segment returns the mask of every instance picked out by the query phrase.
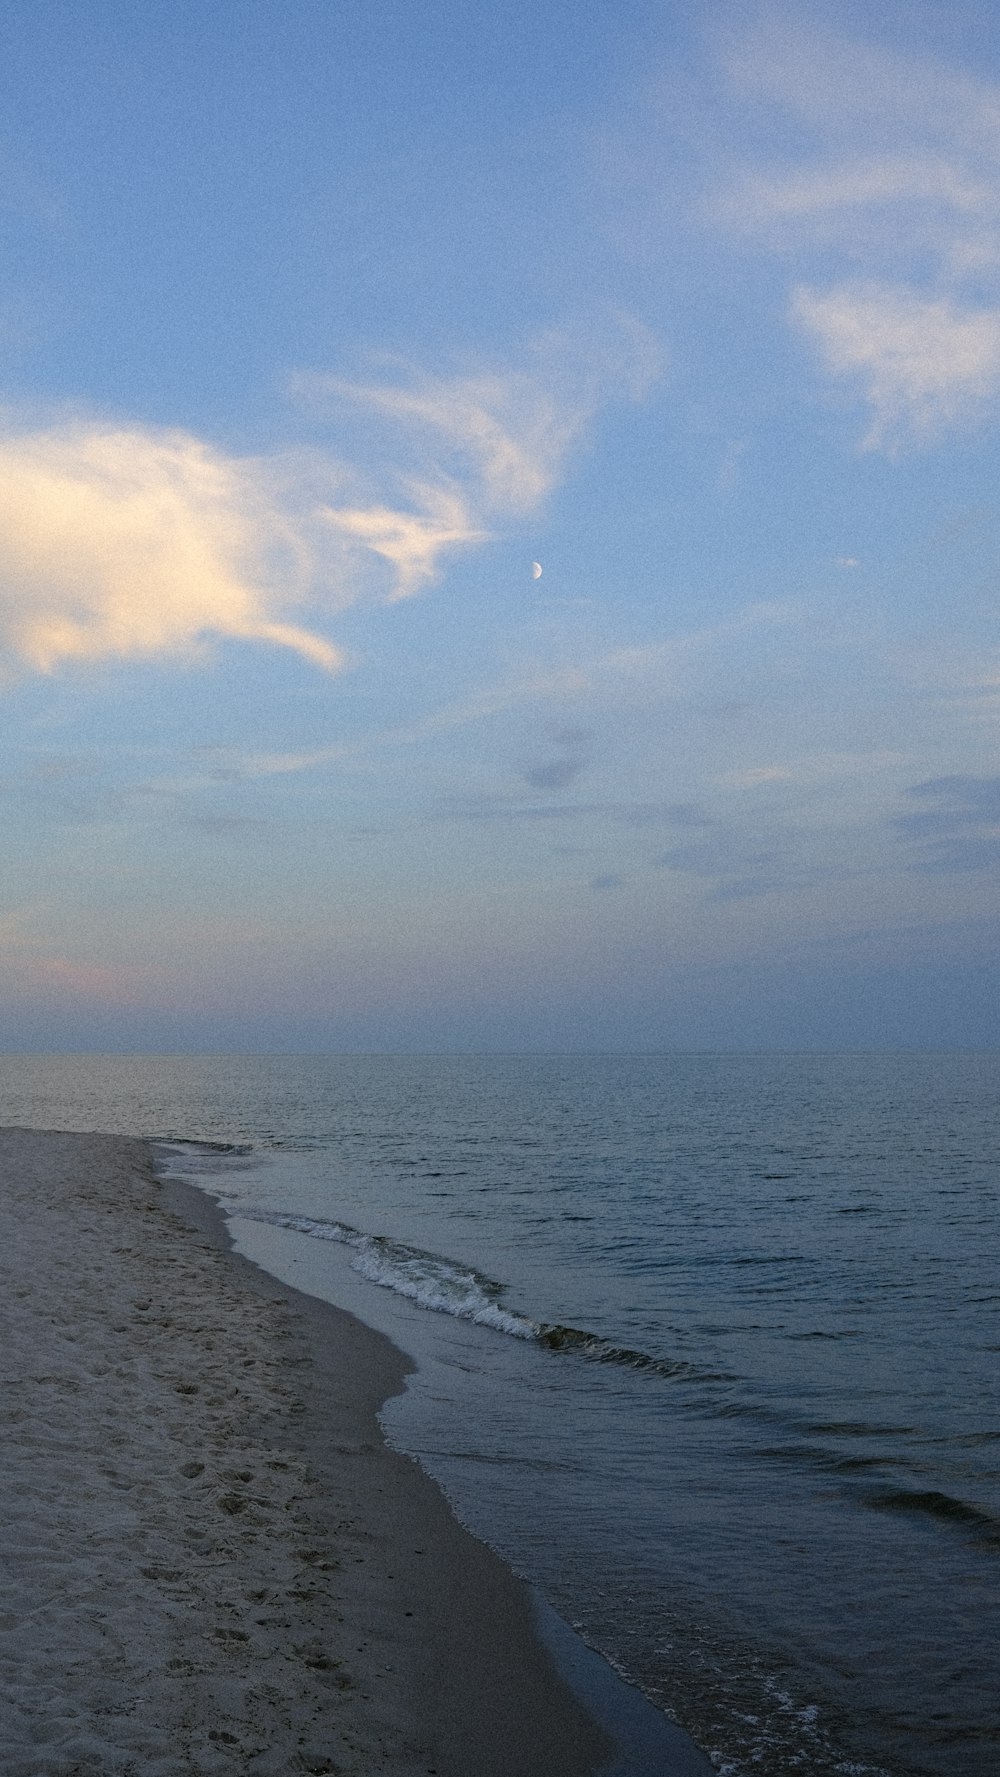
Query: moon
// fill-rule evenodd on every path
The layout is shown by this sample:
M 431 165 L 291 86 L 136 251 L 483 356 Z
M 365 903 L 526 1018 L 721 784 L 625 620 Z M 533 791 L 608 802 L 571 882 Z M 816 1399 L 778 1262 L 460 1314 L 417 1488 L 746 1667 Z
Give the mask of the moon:
M 536 560 L 532 564 L 532 575 L 533 579 L 538 580 L 542 575 L 543 570 L 540 564 Z

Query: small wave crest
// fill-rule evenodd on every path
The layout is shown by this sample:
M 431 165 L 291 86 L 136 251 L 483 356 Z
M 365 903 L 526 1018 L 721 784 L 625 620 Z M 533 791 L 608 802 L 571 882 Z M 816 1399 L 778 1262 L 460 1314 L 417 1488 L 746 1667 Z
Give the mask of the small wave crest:
M 684 1378 L 701 1381 L 732 1380 L 721 1372 L 710 1372 L 680 1360 L 662 1358 L 614 1342 L 592 1332 L 561 1324 L 534 1320 L 502 1304 L 503 1285 L 470 1267 L 388 1237 L 367 1233 L 341 1221 L 327 1221 L 286 1212 L 240 1210 L 244 1218 L 346 1246 L 353 1251 L 352 1268 L 373 1283 L 396 1292 L 430 1311 L 446 1313 L 518 1339 L 536 1342 L 552 1352 L 572 1354 L 669 1379 Z
M 735 1379 L 725 1372 L 706 1370 L 683 1360 L 657 1357 L 638 1349 L 622 1346 L 585 1330 L 554 1323 L 539 1323 L 535 1336 L 539 1342 L 554 1351 L 568 1351 L 603 1363 L 614 1364 L 668 1378 L 683 1378 L 700 1381 L 727 1381 Z
M 185 1138 L 169 1134 L 160 1134 L 148 1138 L 156 1151 L 167 1159 L 181 1158 L 186 1161 L 206 1156 L 242 1156 L 254 1152 L 254 1144 Z
M 371 1282 L 409 1298 L 428 1310 L 446 1313 L 524 1340 L 537 1339 L 540 1329 L 535 1322 L 501 1305 L 502 1286 L 471 1268 L 387 1237 L 369 1234 L 341 1222 L 330 1222 L 278 1212 L 241 1212 L 246 1218 L 343 1245 L 353 1250 L 352 1268 Z
M 174 1176 L 187 1181 L 196 1181 L 214 1195 L 223 1198 L 232 1194 L 226 1188 L 225 1182 L 229 1174 L 256 1170 L 260 1164 L 260 1156 L 252 1144 L 180 1138 L 168 1134 L 149 1138 L 156 1171 L 165 1176 Z
M 866 1497 L 866 1504 L 877 1510 L 925 1515 L 970 1531 L 978 1542 L 1000 1548 L 1000 1521 L 990 1512 L 938 1490 L 889 1489 L 869 1492 Z

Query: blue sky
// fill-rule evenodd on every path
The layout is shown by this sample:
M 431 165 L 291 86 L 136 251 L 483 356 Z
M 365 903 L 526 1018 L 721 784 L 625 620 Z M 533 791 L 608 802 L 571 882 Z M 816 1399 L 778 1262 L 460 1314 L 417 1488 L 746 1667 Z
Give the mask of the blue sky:
M 0 1042 L 5 1048 L 550 1048 L 980 1046 L 1000 1041 L 997 886 L 1000 857 L 997 420 L 1000 385 L 1000 67 L 997 17 L 985 6 L 767 7 L 502 0 L 490 6 L 273 0 L 14 4 L 5 9 L 0 146 L 0 729 L 4 859 L 0 913 Z

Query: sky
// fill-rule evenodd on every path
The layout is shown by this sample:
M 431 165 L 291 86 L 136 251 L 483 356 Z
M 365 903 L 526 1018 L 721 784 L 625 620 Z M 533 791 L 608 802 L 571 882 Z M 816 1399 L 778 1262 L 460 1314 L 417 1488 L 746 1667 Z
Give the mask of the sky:
M 0 60 L 0 1044 L 7 1050 L 591 1050 L 995 1047 L 1000 1041 L 1000 645 L 998 639 L 1000 352 L 1000 12 L 983 4 L 757 5 L 657 0 L 336 0 L 7 0 Z

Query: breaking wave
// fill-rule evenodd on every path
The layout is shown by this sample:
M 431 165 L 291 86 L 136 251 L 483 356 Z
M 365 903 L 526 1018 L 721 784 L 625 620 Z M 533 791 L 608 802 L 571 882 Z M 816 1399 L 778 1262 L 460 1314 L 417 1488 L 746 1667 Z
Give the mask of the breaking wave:
M 681 1360 L 666 1359 L 616 1343 L 590 1331 L 558 1323 L 535 1320 L 502 1304 L 503 1286 L 472 1267 L 385 1236 L 369 1234 L 341 1221 L 329 1221 L 284 1212 L 240 1209 L 243 1218 L 346 1246 L 353 1252 L 352 1268 L 371 1282 L 400 1294 L 427 1310 L 446 1313 L 515 1338 L 537 1342 L 545 1348 L 664 1377 L 708 1381 L 730 1380 L 724 1373 L 702 1369 Z
M 292 1213 L 240 1210 L 245 1219 L 287 1229 L 319 1239 L 341 1244 L 353 1250 L 352 1268 L 371 1282 L 411 1299 L 428 1310 L 446 1313 L 524 1340 L 538 1339 L 541 1329 L 537 1323 L 501 1305 L 502 1286 L 471 1268 L 388 1237 L 369 1234 L 340 1221 L 324 1221 Z

